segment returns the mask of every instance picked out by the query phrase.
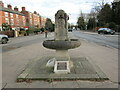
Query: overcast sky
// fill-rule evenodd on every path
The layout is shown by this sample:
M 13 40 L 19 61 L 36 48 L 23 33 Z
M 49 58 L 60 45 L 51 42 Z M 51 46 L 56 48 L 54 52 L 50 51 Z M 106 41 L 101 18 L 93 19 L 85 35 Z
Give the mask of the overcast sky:
M 6 7 L 8 5 L 6 4 L 11 4 L 14 8 L 16 5 L 19 9 L 20 11 L 21 9 L 22 8 L 20 7 L 25 6 L 27 11 L 33 12 L 36 11 L 42 16 L 52 19 L 54 22 L 54 16 L 57 11 L 57 10 L 62 9 L 68 14 L 70 18 L 69 19 L 69 23 L 71 23 L 75 24 L 77 22 L 77 18 L 78 18 L 81 11 L 84 13 L 89 13 L 91 11 L 91 7 L 92 8 L 97 4 L 98 6 L 98 3 L 102 3 L 103 0 L 2 0 L 5 4 Z M 112 0 L 104 0 L 104 2 L 110 3 L 114 1 Z

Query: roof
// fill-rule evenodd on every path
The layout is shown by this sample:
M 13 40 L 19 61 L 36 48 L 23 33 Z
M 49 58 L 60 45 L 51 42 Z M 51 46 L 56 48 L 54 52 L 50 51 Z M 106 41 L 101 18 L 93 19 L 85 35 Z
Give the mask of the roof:
M 13 10 L 3 7 L 0 6 L 0 11 L 3 11 L 11 13 L 18 14 L 24 16 L 26 16 L 18 11 Z

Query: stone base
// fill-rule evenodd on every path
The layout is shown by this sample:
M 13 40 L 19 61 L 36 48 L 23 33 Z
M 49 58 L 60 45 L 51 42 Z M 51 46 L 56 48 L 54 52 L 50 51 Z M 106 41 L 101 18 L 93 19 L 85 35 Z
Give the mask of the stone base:
M 101 71 L 99 67 L 95 65 L 90 63 L 89 60 L 88 61 L 85 57 L 71 58 L 72 63 L 73 61 L 73 67 L 70 69 L 70 73 L 68 74 L 58 74 L 54 73 L 54 68 L 52 67 L 46 67 L 46 62 L 47 64 L 48 60 L 52 59 L 54 57 L 44 57 L 42 58 L 29 63 L 25 69 L 17 78 L 18 83 L 20 81 L 36 80 L 108 80 L 107 76 Z

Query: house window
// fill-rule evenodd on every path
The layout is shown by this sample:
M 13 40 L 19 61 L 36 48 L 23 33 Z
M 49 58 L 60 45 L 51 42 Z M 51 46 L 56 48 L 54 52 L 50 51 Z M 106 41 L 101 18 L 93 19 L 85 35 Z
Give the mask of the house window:
M 9 19 L 7 18 L 5 18 L 6 23 L 9 24 Z
M 30 13 L 30 18 L 32 18 L 32 13 Z
M 25 16 L 22 16 L 23 26 L 25 26 Z
M 19 24 L 19 19 L 17 19 L 17 24 L 19 27 L 20 22 Z
M 30 19 L 30 24 L 32 24 L 32 19 Z
M 34 24 L 37 25 L 37 20 L 34 20 Z
M 5 12 L 5 17 L 8 17 L 8 12 Z
M 17 20 L 19 18 L 17 13 L 16 16 Z
M 13 13 L 10 13 L 10 17 L 13 17 Z
M 24 22 L 23 20 L 23 26 L 27 25 L 26 24 L 25 20 Z
M 24 21 L 25 20 L 25 16 L 22 16 L 22 20 Z
M 14 25 L 14 21 L 15 20 L 11 19 L 11 25 Z
M 16 14 L 16 23 L 18 27 L 20 23 L 19 22 L 19 16 L 20 15 Z

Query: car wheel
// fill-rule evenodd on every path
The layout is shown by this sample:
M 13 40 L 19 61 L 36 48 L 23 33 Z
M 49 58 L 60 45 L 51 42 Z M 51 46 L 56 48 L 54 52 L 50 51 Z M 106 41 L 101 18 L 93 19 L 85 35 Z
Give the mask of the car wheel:
M 8 40 L 6 39 L 8 38 L 2 38 L 2 44 L 6 44 Z
M 100 33 L 99 31 L 99 34 L 103 34 L 102 30 Z
M 109 33 L 105 31 L 104 34 L 108 34 Z
M 114 35 L 116 33 L 111 33 L 111 35 Z

